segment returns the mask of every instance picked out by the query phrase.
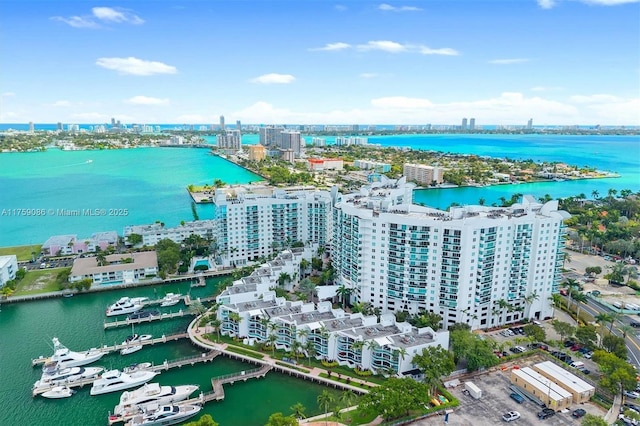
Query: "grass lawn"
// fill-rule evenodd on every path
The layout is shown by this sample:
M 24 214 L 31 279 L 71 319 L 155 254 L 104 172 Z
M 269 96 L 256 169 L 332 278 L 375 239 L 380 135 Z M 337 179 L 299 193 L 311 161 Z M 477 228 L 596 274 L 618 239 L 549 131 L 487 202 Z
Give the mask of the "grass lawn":
M 55 291 L 59 291 L 60 289 L 58 284 L 56 281 L 56 277 L 61 268 L 52 269 L 28 271 L 23 279 L 19 283 L 13 296 L 19 296 L 43 293 Z
M 0 256 L 5 255 L 10 255 L 15 254 L 18 261 L 27 261 L 31 260 L 32 256 L 32 252 L 36 252 L 36 256 L 40 253 L 41 245 L 26 245 L 28 246 L 5 247 L 0 247 Z

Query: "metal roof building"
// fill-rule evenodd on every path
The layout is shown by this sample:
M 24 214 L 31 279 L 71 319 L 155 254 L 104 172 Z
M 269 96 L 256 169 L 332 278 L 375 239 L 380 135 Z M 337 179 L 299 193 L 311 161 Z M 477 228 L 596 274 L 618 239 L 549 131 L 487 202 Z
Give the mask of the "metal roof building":
M 550 361 L 534 364 L 533 369 L 563 388 L 572 394 L 574 403 L 581 403 L 589 400 L 595 394 L 595 387 L 591 385 L 582 379 L 558 365 Z

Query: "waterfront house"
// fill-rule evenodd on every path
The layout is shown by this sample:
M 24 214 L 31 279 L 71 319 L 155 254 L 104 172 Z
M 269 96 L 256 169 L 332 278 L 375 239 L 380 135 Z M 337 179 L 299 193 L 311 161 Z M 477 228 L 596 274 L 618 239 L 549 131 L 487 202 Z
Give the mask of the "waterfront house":
M 134 284 L 146 279 L 154 278 L 158 272 L 158 266 L 157 255 L 155 251 L 148 251 L 128 254 L 116 254 L 106 256 L 104 264 L 100 265 L 97 257 L 91 257 L 75 259 L 69 278 L 69 283 L 77 282 L 87 278 L 92 280 L 93 285 L 116 284 Z
M 0 288 L 4 286 L 7 282 L 16 278 L 16 273 L 18 269 L 17 260 L 17 255 L 4 255 L 0 257 Z

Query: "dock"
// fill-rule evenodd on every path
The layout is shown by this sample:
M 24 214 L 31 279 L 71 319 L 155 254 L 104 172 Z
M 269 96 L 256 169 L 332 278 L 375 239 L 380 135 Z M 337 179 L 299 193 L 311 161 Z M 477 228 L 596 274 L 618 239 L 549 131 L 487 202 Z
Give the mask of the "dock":
M 225 396 L 224 391 L 223 384 L 232 384 L 240 380 L 245 381 L 252 378 L 262 378 L 270 371 L 272 367 L 268 365 L 263 365 L 262 367 L 251 370 L 247 370 L 213 378 L 211 380 L 213 390 L 205 393 L 200 393 L 198 397 L 174 403 L 176 405 L 182 406 L 185 405 L 203 405 L 208 402 L 215 401 L 219 401 L 223 400 Z M 109 425 L 121 422 L 126 422 L 139 413 L 134 412 L 120 415 L 109 415 L 108 420 Z M 220 352 L 216 352 L 216 356 L 220 354 Z
M 169 341 L 175 341 L 189 337 L 187 333 L 182 333 L 178 334 L 170 335 L 168 336 L 164 335 L 158 338 L 146 340 L 131 344 L 118 344 L 110 346 L 104 346 L 96 349 L 101 351 L 106 354 L 120 350 L 135 345 L 153 345 L 159 343 L 165 343 Z M 48 357 L 41 356 L 32 360 L 32 367 L 46 363 L 50 358 Z
M 104 329 L 117 328 L 117 327 L 128 326 L 133 324 L 137 324 L 179 317 L 182 317 L 186 315 L 195 315 L 182 309 L 177 312 L 171 313 L 163 313 L 160 315 L 154 315 L 147 317 L 134 319 L 130 319 L 111 321 L 104 321 Z
M 221 353 L 217 351 L 212 351 L 204 353 L 198 356 L 187 357 L 172 361 L 165 361 L 164 363 L 154 366 L 146 368 L 151 371 L 165 371 L 170 369 L 187 365 L 194 365 L 198 363 L 208 362 L 211 361 Z M 41 387 L 32 389 L 32 394 L 34 397 L 50 390 L 55 387 L 64 385 L 73 388 L 82 387 L 86 385 L 92 385 L 97 378 L 89 378 L 85 379 L 77 380 L 69 382 L 68 381 L 55 383 L 49 386 Z
M 204 276 L 203 275 L 199 275 L 201 276 L 198 276 L 197 282 L 192 282 L 190 286 L 191 288 L 202 287 L 206 287 L 206 281 Z

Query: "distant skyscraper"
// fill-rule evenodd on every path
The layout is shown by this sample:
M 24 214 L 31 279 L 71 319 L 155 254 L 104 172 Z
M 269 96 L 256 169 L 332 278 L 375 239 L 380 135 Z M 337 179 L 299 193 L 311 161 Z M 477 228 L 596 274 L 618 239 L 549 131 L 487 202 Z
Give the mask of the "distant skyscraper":
M 475 130 L 475 118 L 471 118 L 469 122 L 469 129 L 471 130 Z
M 111 126 L 114 127 L 116 126 L 116 122 L 115 118 L 111 118 Z
M 241 122 L 242 121 L 238 120 L 236 122 L 236 130 L 237 130 L 241 131 L 242 129 L 241 130 L 242 125 L 241 127 Z
M 462 121 L 461 129 L 464 130 L 468 129 L 467 128 L 467 118 L 463 118 Z
M 528 121 L 527 125 L 527 129 L 530 130 L 533 128 L 533 120 L 531 117 Z
M 300 155 L 302 148 L 302 141 L 300 132 L 288 131 L 284 131 L 279 134 L 279 141 L 278 145 L 281 149 L 288 150 L 292 150 L 295 156 L 297 157 Z
M 224 131 L 225 129 L 225 120 L 223 115 L 221 115 L 220 118 L 220 130 Z
M 34 124 L 33 122 L 29 122 L 29 132 L 32 133 L 33 133 L 35 128 L 34 129 Z
M 58 122 L 57 125 L 57 130 L 61 131 L 63 130 L 63 126 L 62 122 Z

